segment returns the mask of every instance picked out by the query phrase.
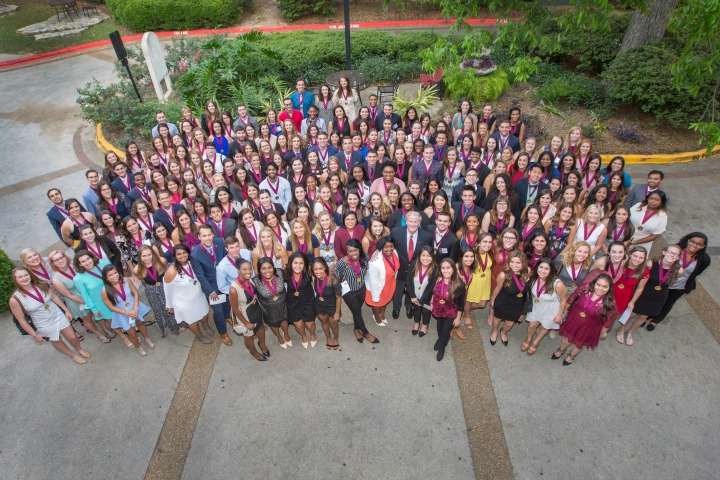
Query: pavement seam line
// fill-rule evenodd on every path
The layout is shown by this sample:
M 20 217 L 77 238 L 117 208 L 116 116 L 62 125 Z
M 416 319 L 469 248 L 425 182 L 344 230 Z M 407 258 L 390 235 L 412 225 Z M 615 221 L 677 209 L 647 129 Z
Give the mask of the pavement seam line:
M 484 350 L 479 330 L 484 319 L 475 322 L 476 328 L 466 330 L 468 340 L 462 341 L 457 339 L 452 340 L 453 358 L 455 362 L 456 373 L 465 420 L 467 437 L 469 442 L 473 467 L 476 479 L 510 480 L 514 479 L 513 469 L 504 433 L 502 421 L 493 386 L 488 362 Z
M 181 478 L 199 416 L 201 411 L 220 347 L 220 340 L 215 338 L 212 344 L 205 345 L 195 339 L 188 356 L 156 444 L 145 475 L 145 480 L 177 480 Z
M 20 191 L 35 187 L 42 184 L 77 172 L 85 169 L 85 166 L 80 164 L 76 164 L 38 176 L 0 188 L 0 198 L 16 193 Z

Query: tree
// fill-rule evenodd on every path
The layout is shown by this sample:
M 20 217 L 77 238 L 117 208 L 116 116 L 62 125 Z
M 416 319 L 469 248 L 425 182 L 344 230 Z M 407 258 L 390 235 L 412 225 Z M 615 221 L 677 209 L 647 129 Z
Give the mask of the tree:
M 634 12 L 620 48 L 619 54 L 642 47 L 648 44 L 657 43 L 661 41 L 665 34 L 670 17 L 678 4 L 678 0 L 653 0 L 647 6 L 647 11 L 637 8 Z

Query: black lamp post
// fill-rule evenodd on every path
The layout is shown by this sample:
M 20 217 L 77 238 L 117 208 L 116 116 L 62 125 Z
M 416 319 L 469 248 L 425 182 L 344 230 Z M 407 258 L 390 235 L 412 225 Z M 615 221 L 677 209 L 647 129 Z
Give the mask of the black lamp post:
M 351 55 L 350 32 L 350 25 L 349 4 L 349 0 L 344 0 L 344 12 L 345 34 L 345 39 L 346 61 L 346 70 L 352 70 Z

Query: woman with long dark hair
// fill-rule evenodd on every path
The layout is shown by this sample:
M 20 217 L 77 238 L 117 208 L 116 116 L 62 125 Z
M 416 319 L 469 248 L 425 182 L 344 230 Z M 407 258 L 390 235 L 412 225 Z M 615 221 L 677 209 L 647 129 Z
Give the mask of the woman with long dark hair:
M 276 269 L 272 258 L 264 256 L 257 261 L 257 269 L 258 275 L 253 279 L 255 292 L 263 312 L 263 318 L 265 323 L 269 326 L 276 337 L 281 348 L 285 349 L 289 346 L 292 347 L 292 342 L 289 335 L 286 298 L 287 292 L 284 278 L 281 269 Z
M 346 254 L 337 261 L 334 273 L 335 277 L 341 283 L 344 301 L 352 313 L 356 340 L 361 344 L 365 339 L 372 343 L 379 343 L 379 340 L 368 331 L 363 318 L 361 309 L 365 299 L 366 293 L 365 279 L 368 271 L 368 259 L 362 247 L 361 241 L 350 237 L 345 246 Z
M 315 319 L 316 315 L 315 308 L 315 298 L 312 281 L 309 275 L 309 258 L 301 252 L 297 251 L 291 254 L 285 271 L 286 287 L 287 293 L 286 297 L 288 322 L 294 325 L 296 330 L 301 337 L 301 343 L 304 348 L 308 349 L 308 341 L 306 330 L 310 335 L 309 345 L 314 348 L 317 342 Z
M 544 257 L 538 262 L 530 281 L 530 293 L 533 303 L 533 309 L 525 315 L 528 325 L 527 336 L 521 347 L 521 351 L 531 355 L 535 353 L 541 340 L 552 330 L 558 330 L 562 319 L 560 312 L 564 310 L 567 299 L 567 290 L 563 283 L 557 278 L 550 258 Z
M 340 283 L 335 276 L 331 275 L 327 262 L 321 257 L 316 257 L 312 264 L 312 278 L 315 295 L 315 310 L 318 318 L 321 322 L 322 329 L 326 336 L 326 346 L 328 350 L 338 350 L 339 346 L 339 321 L 342 305 L 342 291 Z
M 464 308 L 466 287 L 459 275 L 454 261 L 450 258 L 444 258 L 439 265 L 440 274 L 433 287 L 432 306 L 432 314 L 437 323 L 438 339 L 433 347 L 437 354 L 437 361 L 441 361 L 444 357 L 446 347 L 450 339 L 450 333 L 453 328 L 459 327 Z
M 229 291 L 229 300 L 234 319 L 238 323 L 233 328 L 236 334 L 242 335 L 245 346 L 254 358 L 259 361 L 266 361 L 270 354 L 265 342 L 265 334 L 266 328 L 262 320 L 262 311 L 255 294 L 255 289 L 252 282 L 253 269 L 251 263 L 240 258 L 237 265 L 238 276 L 231 285 Z M 257 338 L 260 351 L 254 345 Z

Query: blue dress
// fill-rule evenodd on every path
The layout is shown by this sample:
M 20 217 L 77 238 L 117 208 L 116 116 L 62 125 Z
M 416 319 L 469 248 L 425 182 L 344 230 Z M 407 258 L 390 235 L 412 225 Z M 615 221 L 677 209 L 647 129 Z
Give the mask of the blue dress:
M 135 300 L 131 290 L 126 280 L 123 280 L 123 287 L 126 298 L 124 299 L 119 295 L 115 296 L 116 307 L 125 310 L 129 310 L 133 307 Z M 114 312 L 112 312 L 112 328 L 121 328 L 124 332 L 135 326 L 135 319 L 125 315 Z M 142 302 L 138 302 L 138 317 L 141 321 L 150 311 L 150 308 Z
M 107 308 L 102 298 L 102 291 L 104 288 L 104 283 L 102 279 L 85 272 L 86 273 L 77 273 L 73 281 L 85 305 L 85 308 L 93 313 L 93 320 L 111 320 L 113 316 L 113 312 Z M 94 273 L 99 275 L 101 271 L 105 266 L 110 264 L 106 259 L 100 259 L 98 266 L 93 269 Z M 98 312 L 102 313 L 100 317 L 95 316 Z

